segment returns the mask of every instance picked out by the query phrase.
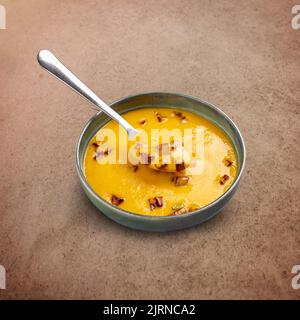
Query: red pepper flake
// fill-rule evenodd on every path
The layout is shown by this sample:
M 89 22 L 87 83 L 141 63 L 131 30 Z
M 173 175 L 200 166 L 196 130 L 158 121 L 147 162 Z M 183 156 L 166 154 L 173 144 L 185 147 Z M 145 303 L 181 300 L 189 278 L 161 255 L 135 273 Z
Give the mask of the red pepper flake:
M 228 181 L 230 177 L 229 176 L 225 174 L 225 175 L 222 176 L 220 180 L 220 184 L 223 185 L 227 182 L 225 181 Z
M 92 145 L 97 148 L 99 145 L 97 142 L 93 142 Z
M 152 210 L 159 207 L 163 207 L 163 197 L 161 196 L 157 196 L 153 198 L 148 200 L 150 206 L 150 210 Z
M 124 199 L 119 197 L 115 195 L 112 195 L 111 200 L 112 204 L 116 206 L 119 206 L 123 201 L 124 203 Z

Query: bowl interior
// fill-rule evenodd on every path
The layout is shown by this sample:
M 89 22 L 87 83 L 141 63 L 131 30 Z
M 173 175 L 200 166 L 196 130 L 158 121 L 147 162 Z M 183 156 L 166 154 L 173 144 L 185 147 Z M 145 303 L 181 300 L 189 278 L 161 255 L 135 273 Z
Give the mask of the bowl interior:
M 230 187 L 221 197 L 223 197 L 233 189 L 240 179 L 245 163 L 245 148 L 243 139 L 237 127 L 229 117 L 219 109 L 210 103 L 197 98 L 180 94 L 168 93 L 145 93 L 121 99 L 116 101 L 111 104 L 111 107 L 121 114 L 135 109 L 144 108 L 148 108 L 163 107 L 180 109 L 189 111 L 199 115 L 212 122 L 224 131 L 232 142 L 236 152 L 238 160 L 238 173 L 236 179 Z M 79 139 L 77 147 L 77 167 L 81 180 L 83 180 L 86 185 L 89 185 L 84 175 L 83 168 L 84 155 L 89 142 L 100 128 L 104 126 L 110 119 L 107 115 L 101 112 L 93 116 L 88 122 L 84 128 Z M 109 206 L 113 206 L 111 204 L 107 203 Z

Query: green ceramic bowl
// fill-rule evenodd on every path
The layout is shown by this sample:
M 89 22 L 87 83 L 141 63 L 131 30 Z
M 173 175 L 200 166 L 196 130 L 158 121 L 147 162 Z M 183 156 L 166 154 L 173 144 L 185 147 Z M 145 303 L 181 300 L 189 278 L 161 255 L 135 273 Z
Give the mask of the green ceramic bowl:
M 158 217 L 141 215 L 123 210 L 115 206 L 103 199 L 95 193 L 87 181 L 83 171 L 83 162 L 86 149 L 90 140 L 100 128 L 110 120 L 107 115 L 102 112 L 96 114 L 88 121 L 81 134 L 78 142 L 76 155 L 77 169 L 81 184 L 90 201 L 103 213 L 111 219 L 125 226 L 136 229 L 154 232 L 163 232 L 187 228 L 204 222 L 216 215 L 225 205 L 230 200 L 237 188 L 243 171 L 245 166 L 245 160 L 246 154 L 244 141 L 237 127 L 229 117 L 219 109 L 212 104 L 194 97 L 181 94 L 156 92 L 134 95 L 112 102 L 111 107 L 121 114 L 135 109 L 149 107 L 161 107 L 178 108 L 192 112 L 201 116 L 214 123 L 224 131 L 232 142 L 235 148 L 238 159 L 238 173 L 236 179 L 227 191 L 220 197 L 210 204 L 196 211 L 177 216 L 172 216 Z

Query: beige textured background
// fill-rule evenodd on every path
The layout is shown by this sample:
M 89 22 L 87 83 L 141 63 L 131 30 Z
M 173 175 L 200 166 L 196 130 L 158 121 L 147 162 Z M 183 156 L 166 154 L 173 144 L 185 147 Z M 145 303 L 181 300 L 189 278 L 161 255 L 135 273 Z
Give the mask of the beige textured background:
M 222 298 L 300 298 L 300 292 L 291 288 L 292 266 L 300 263 L 299 168 L 300 32 L 291 28 L 291 8 L 297 2 L 284 0 L 270 1 L 147 1 L 14 0 L 1 2 L 7 8 L 7 30 L 0 30 L 0 171 L 0 263 L 7 269 L 7 291 L 0 291 L 0 298 L 129 298 L 161 299 Z M 170 234 L 149 234 L 127 229 L 112 222 L 99 213 L 88 201 L 81 190 L 75 170 L 75 145 L 82 127 L 94 111 L 87 103 L 44 72 L 36 63 L 36 53 L 43 48 L 51 49 L 104 99 L 109 102 L 126 95 L 148 91 L 176 91 L 197 96 L 217 104 L 236 121 L 244 136 L 248 153 L 247 166 L 239 191 L 229 205 L 216 218 L 201 226 Z

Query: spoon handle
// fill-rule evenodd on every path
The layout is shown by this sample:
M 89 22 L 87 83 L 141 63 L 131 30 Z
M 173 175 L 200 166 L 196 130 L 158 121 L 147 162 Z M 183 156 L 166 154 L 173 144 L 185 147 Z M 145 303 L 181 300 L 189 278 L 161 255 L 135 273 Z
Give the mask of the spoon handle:
M 38 53 L 37 59 L 40 65 L 48 71 L 48 72 L 56 77 L 75 91 L 98 107 L 110 117 L 119 123 L 127 132 L 130 137 L 134 137 L 134 135 L 138 133 L 138 130 L 134 129 L 128 122 L 115 111 L 110 107 L 103 101 L 91 90 L 82 82 L 68 69 L 56 58 L 54 54 L 47 50 L 43 50 Z

